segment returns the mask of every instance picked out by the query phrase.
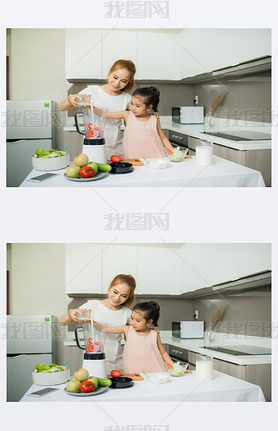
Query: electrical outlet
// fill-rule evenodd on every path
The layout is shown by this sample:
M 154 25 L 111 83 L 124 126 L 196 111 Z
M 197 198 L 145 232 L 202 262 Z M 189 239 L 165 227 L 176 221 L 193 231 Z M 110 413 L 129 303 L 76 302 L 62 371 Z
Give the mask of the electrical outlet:
M 194 99 L 194 104 L 197 105 L 198 103 L 198 96 L 195 96 Z
M 195 310 L 194 315 L 194 319 L 198 319 L 198 310 Z

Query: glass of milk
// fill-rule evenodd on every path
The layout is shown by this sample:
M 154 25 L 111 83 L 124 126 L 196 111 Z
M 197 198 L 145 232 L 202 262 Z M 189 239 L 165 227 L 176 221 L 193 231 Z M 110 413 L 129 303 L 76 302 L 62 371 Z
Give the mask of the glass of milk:
M 211 357 L 204 355 L 198 354 L 196 358 L 196 377 L 197 379 L 202 381 L 209 380 L 213 379 L 213 360 Z
M 212 142 L 199 140 L 197 144 L 196 145 L 196 162 L 199 166 L 203 166 L 203 167 L 211 165 L 213 161 L 213 146 Z

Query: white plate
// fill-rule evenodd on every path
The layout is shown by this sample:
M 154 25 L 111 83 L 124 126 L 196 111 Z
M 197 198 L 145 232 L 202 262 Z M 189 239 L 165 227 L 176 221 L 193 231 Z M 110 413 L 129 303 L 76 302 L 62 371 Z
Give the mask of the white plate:
M 81 393 L 83 392 L 78 393 L 68 392 L 65 387 L 64 390 L 67 394 L 72 396 L 83 397 L 97 395 L 106 391 L 108 387 L 103 387 L 99 386 L 95 391 L 87 393 Z
M 75 178 L 71 178 L 66 176 L 66 173 L 64 173 L 64 175 L 67 180 L 79 182 L 86 182 L 91 181 L 98 180 L 105 177 L 108 173 L 109 172 L 106 172 L 98 171 L 96 175 L 90 178 L 81 178 L 83 177 Z

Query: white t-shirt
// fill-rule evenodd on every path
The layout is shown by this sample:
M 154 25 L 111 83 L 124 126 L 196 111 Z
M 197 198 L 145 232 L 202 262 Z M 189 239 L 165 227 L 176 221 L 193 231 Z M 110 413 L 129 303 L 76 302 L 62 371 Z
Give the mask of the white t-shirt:
M 110 112 L 124 111 L 129 107 L 131 96 L 130 94 L 124 92 L 117 96 L 112 96 L 106 93 L 100 86 L 95 85 L 91 85 L 86 88 L 79 93 L 84 94 L 92 95 L 93 99 L 93 104 L 98 108 L 106 110 Z M 122 141 L 121 132 L 120 128 L 123 120 L 107 119 L 106 120 L 104 131 L 104 135 L 106 146 L 107 154 L 107 158 L 111 159 L 110 158 L 113 154 L 122 155 Z
M 125 325 L 129 322 L 131 314 L 131 310 L 126 307 L 122 307 L 122 309 L 115 311 L 109 309 L 103 305 L 101 301 L 97 300 L 89 300 L 88 302 L 80 306 L 79 308 L 91 309 L 93 313 L 93 318 L 96 322 L 110 326 L 120 326 Z M 106 334 L 104 349 L 106 359 L 107 371 L 108 375 L 113 369 L 117 369 L 122 370 L 122 361 L 121 334 Z

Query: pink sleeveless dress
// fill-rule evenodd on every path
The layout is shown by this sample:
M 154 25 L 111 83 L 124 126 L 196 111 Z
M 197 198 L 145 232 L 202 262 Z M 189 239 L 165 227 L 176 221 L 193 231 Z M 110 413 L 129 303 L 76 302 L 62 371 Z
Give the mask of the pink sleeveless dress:
M 123 155 L 124 159 L 131 159 L 144 157 L 147 158 L 157 158 L 166 157 L 161 140 L 158 134 L 157 129 L 157 119 L 154 115 L 150 115 L 148 121 L 141 121 L 137 120 L 134 114 L 130 110 L 127 120 L 123 138 Z
M 164 364 L 160 363 L 164 361 L 158 349 L 157 342 L 157 333 L 153 330 L 146 336 L 139 336 L 134 329 L 130 327 L 128 332 L 123 355 L 123 368 L 124 374 L 136 373 L 140 373 L 141 371 L 148 372 L 165 372 Z

